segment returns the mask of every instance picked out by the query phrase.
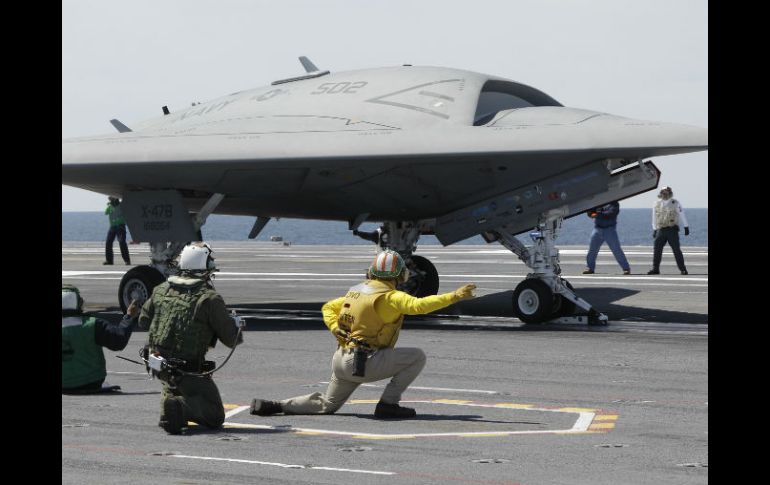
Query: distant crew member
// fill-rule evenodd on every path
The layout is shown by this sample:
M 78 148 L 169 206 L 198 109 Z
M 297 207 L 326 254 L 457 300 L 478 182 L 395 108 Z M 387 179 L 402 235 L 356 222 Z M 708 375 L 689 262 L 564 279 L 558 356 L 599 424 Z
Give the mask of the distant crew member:
M 378 418 L 411 418 L 417 415 L 414 409 L 400 406 L 401 395 L 420 373 L 426 362 L 425 352 L 418 348 L 395 348 L 405 315 L 425 314 L 473 297 L 472 291 L 476 288 L 473 284 L 465 285 L 450 293 L 417 298 L 396 289 L 396 284 L 407 280 L 409 272 L 402 257 L 396 251 L 386 250 L 377 255 L 369 270 L 369 279 L 351 288 L 345 296 L 327 302 L 322 309 L 324 322 L 337 340 L 338 346 L 331 363 L 332 373 L 328 387 L 324 393 L 319 392 L 278 401 L 253 399 L 250 414 L 264 416 L 280 413 L 291 414 L 332 414 L 339 410 L 360 384 L 390 379 L 373 414 Z
M 583 274 L 595 274 L 596 261 L 599 250 L 602 244 L 606 242 L 625 275 L 631 274 L 629 264 L 623 251 L 616 231 L 617 219 L 620 210 L 618 201 L 614 201 L 602 206 L 591 209 L 587 212 L 589 217 L 594 219 L 594 228 L 591 235 L 586 261 L 587 261 L 587 267 Z
M 659 270 L 663 249 L 666 243 L 670 245 L 678 267 L 682 275 L 688 275 L 680 245 L 679 236 L 679 225 L 684 226 L 684 236 L 689 236 L 690 232 L 684 210 L 680 202 L 673 198 L 673 192 L 670 186 L 665 186 L 660 192 L 652 211 L 652 222 L 654 243 L 653 262 L 653 267 L 647 274 L 652 275 L 660 274 Z
M 106 241 L 105 252 L 106 261 L 102 264 L 107 265 L 113 265 L 113 247 L 114 241 L 117 236 L 122 257 L 126 265 L 131 265 L 128 247 L 126 240 L 126 226 L 119 198 L 113 197 L 109 197 L 107 206 L 104 213 L 108 216 L 110 225 Z
M 105 320 L 83 314 L 83 300 L 77 287 L 62 284 L 62 393 L 95 393 L 111 390 L 118 390 L 120 386 L 103 386 L 106 375 L 106 365 L 102 346 L 114 351 L 123 350 L 131 338 L 133 326 L 139 313 L 139 307 L 136 301 L 132 301 L 120 323 L 111 323 Z
M 211 276 L 216 269 L 210 246 L 199 241 L 186 246 L 180 254 L 178 274 L 169 277 L 167 281 L 155 287 L 151 296 L 142 307 L 139 323 L 141 328 L 149 328 L 149 353 L 160 356 L 173 365 L 156 373 L 162 384 L 160 425 L 168 434 L 180 434 L 189 420 L 212 429 L 221 428 L 225 418 L 222 400 L 211 374 L 195 375 L 214 370 L 213 362 L 205 360 L 205 353 L 219 340 L 231 348 L 243 341 L 238 318 L 232 318 L 226 309 L 223 298 L 216 292 L 211 283 Z

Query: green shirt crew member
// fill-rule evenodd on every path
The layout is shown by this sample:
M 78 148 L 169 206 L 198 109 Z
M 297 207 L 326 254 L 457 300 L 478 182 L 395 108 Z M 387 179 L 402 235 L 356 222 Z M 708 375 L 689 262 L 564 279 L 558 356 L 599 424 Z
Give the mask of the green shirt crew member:
M 159 371 L 158 376 L 162 383 L 160 426 L 170 434 L 180 434 L 188 420 L 213 429 L 221 428 L 225 418 L 223 405 L 219 391 L 210 374 L 204 376 L 190 375 L 185 373 L 202 373 L 206 368 L 205 353 L 219 340 L 231 348 L 243 341 L 236 320 L 231 317 L 222 298 L 213 288 L 210 281 L 211 274 L 216 270 L 210 248 L 206 243 L 194 243 L 185 247 L 180 255 L 178 275 L 170 276 L 167 281 L 157 286 L 142 308 L 139 323 L 140 327 L 149 329 L 148 335 L 150 353 L 162 357 L 171 363 L 183 361 L 177 368 Z
M 109 203 L 104 212 L 109 218 L 110 227 L 109 228 L 105 246 L 105 260 L 104 265 L 112 265 L 114 260 L 113 251 L 113 246 L 115 238 L 117 237 L 122 257 L 126 265 L 131 265 L 130 257 L 126 240 L 126 225 L 119 199 L 115 197 L 109 197 Z
M 83 301 L 77 288 L 70 285 L 62 285 L 62 393 L 84 393 L 101 392 L 106 375 L 106 364 L 102 347 L 115 351 L 123 350 L 130 339 L 133 326 L 139 313 L 139 308 L 135 301 L 131 303 L 122 321 L 116 324 L 83 314 Z M 120 386 L 112 386 L 109 390 L 117 390 Z

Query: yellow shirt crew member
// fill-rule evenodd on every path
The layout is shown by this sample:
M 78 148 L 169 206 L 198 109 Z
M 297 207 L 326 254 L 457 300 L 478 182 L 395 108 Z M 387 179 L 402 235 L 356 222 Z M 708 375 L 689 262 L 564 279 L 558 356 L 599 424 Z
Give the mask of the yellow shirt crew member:
M 277 401 L 254 399 L 251 405 L 251 414 L 265 416 L 282 412 L 286 414 L 332 414 L 341 407 L 360 384 L 389 379 L 374 413 L 376 418 L 410 418 L 417 415 L 414 409 L 400 406 L 401 395 L 420 373 L 426 362 L 425 352 L 418 348 L 395 348 L 405 315 L 415 315 L 429 313 L 465 299 L 472 298 L 475 285 L 469 284 L 449 293 L 418 298 L 396 289 L 397 283 L 407 281 L 409 272 L 402 257 L 395 251 L 387 250 L 378 254 L 368 271 L 370 279 L 351 288 L 345 296 L 327 302 L 322 308 L 324 322 L 337 339 L 339 345 L 332 359 L 332 374 L 329 385 L 324 393 L 319 392 Z

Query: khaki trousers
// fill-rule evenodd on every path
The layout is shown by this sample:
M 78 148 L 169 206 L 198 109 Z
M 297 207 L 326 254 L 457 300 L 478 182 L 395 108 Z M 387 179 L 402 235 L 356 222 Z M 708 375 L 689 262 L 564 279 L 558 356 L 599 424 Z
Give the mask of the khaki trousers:
M 417 348 L 389 348 L 379 349 L 368 357 L 364 377 L 353 376 L 354 366 L 354 350 L 338 348 L 332 359 L 332 374 L 329 385 L 324 393 L 317 392 L 307 395 L 294 397 L 280 401 L 285 414 L 332 414 L 341 407 L 360 384 L 391 378 L 381 397 L 381 401 L 391 404 L 397 404 L 401 399 L 401 395 L 420 373 L 426 363 L 426 357 L 423 351 Z

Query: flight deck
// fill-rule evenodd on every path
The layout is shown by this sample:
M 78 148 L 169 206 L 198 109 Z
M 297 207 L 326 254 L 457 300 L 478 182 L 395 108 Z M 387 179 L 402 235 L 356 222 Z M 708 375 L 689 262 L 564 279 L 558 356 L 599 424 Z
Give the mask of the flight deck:
M 369 484 L 530 484 L 705 483 L 708 478 L 708 248 L 683 247 L 689 275 L 680 275 L 668 247 L 664 252 L 660 275 L 646 275 L 652 261 L 652 247 L 624 247 L 633 274 L 624 275 L 609 251 L 600 251 L 595 275 L 584 275 L 586 247 L 560 246 L 562 274 L 577 292 L 610 318 L 607 327 L 578 324 L 524 324 L 512 315 L 512 290 L 526 275 L 527 267 L 501 246 L 419 246 L 416 254 L 429 258 L 439 271 L 441 293 L 475 282 L 477 297 L 427 316 L 406 318 L 397 346 L 422 348 L 428 357 L 425 369 L 403 396 L 403 404 L 417 409 L 416 419 L 379 421 L 371 415 L 386 381 L 362 385 L 336 415 L 251 417 L 247 409 L 252 398 L 280 399 L 324 390 L 330 376 L 330 360 L 336 344 L 321 320 L 320 306 L 362 280 L 375 252 L 373 246 L 301 246 L 285 242 L 211 242 L 218 269 L 214 284 L 229 306 L 248 320 L 243 345 L 238 347 L 225 367 L 214 375 L 227 411 L 225 428 L 217 433 L 191 426 L 185 436 L 169 436 L 158 426 L 160 383 L 149 379 L 143 367 L 114 357 L 120 355 L 136 360 L 147 333 L 137 329 L 126 350 L 106 353 L 109 384 L 122 386 L 120 394 L 62 395 L 62 483 L 135 483 L 148 481 L 181 484 L 268 483 L 339 483 L 362 480 Z M 104 250 L 102 243 L 62 242 L 62 281 L 79 287 L 87 310 L 104 319 L 119 319 L 118 284 L 128 265 L 103 266 Z M 146 244 L 130 245 L 132 262 L 145 263 L 149 252 Z M 220 343 L 207 356 L 220 364 L 230 351 Z

